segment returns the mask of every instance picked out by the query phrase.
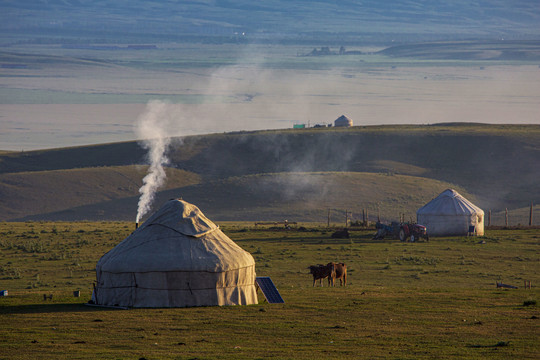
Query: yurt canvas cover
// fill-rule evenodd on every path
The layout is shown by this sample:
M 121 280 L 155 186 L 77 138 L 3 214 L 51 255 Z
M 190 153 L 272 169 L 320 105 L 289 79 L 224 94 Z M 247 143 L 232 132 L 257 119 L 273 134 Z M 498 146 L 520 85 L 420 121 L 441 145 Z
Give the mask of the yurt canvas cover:
M 258 303 L 255 284 L 255 263 L 253 257 L 237 245 L 229 238 L 195 206 L 182 200 L 170 200 L 129 236 L 101 258 L 98 262 L 96 268 L 97 283 L 94 294 L 95 302 L 100 305 L 132 307 L 181 307 L 223 305 L 242 305 Z
M 422 225 L 426 226 L 428 234 L 432 236 L 459 235 L 467 235 L 469 231 L 470 226 L 474 226 L 477 235 L 484 235 L 484 211 L 473 204 L 456 191 L 451 189 L 447 189 L 438 196 L 417 211 L 417 222 Z
M 353 122 L 351 119 L 344 115 L 342 115 L 334 121 L 334 126 L 337 127 L 349 127 L 353 126 Z

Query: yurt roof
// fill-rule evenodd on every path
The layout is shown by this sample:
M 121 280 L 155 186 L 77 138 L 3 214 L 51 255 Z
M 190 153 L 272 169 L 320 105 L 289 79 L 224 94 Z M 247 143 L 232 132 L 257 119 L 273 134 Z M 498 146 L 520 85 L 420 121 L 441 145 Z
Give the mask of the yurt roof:
M 202 271 L 219 272 L 254 265 L 253 257 L 241 248 L 226 235 L 194 205 L 184 201 L 175 199 L 167 202 L 143 224 L 129 236 L 101 258 L 97 265 L 97 269 L 114 273 L 131 272 L 179 271 Z
M 461 215 L 484 214 L 483 210 L 472 203 L 453 189 L 447 189 L 434 199 L 422 207 L 417 212 L 417 214 L 428 215 Z
M 335 122 L 343 122 L 352 123 L 352 120 L 346 116 L 344 115 L 342 115 L 336 119 Z
M 167 202 L 143 224 L 141 228 L 154 225 L 159 225 L 170 228 L 179 233 L 187 236 L 200 237 L 217 229 L 218 227 L 202 213 L 200 209 L 194 205 L 179 199 L 174 199 Z

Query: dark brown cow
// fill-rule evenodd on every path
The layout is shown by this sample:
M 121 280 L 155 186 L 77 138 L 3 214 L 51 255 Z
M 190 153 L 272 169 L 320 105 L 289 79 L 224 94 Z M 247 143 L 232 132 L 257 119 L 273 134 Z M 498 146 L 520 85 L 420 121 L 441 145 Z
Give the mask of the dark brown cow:
M 332 263 L 328 263 L 326 267 L 329 269 L 330 275 L 328 279 L 329 285 L 330 286 L 335 286 L 335 280 L 338 279 L 340 280 L 340 286 L 346 286 L 347 273 L 347 269 L 346 264 L 342 263 L 336 263 L 330 262 Z
M 322 279 L 332 276 L 331 272 L 333 268 L 334 267 L 329 267 L 326 265 L 317 264 L 319 265 L 313 265 L 309 266 L 310 272 L 313 276 L 313 286 L 315 286 L 316 279 L 317 280 L 319 280 L 321 286 L 323 286 L 322 281 Z

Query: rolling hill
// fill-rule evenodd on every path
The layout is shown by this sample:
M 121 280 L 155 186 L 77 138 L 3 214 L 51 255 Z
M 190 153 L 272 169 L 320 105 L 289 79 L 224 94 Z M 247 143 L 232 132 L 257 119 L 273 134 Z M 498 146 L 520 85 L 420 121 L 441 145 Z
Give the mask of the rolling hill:
M 169 151 L 170 165 L 166 187 L 157 194 L 155 208 L 169 198 L 181 197 L 200 206 L 209 216 L 217 220 L 262 220 L 325 221 L 329 210 L 338 219 L 346 211 L 358 215 L 365 209 L 374 217 L 378 212 L 383 219 L 397 219 L 400 214 L 413 219 L 418 208 L 447 188 L 453 187 L 485 210 L 521 209 L 540 202 L 540 125 L 523 125 L 440 124 L 428 126 L 378 126 L 343 129 L 335 128 L 241 132 L 187 137 L 173 144 Z M 134 220 L 138 199 L 138 189 L 145 174 L 145 151 L 135 142 L 118 143 L 27 152 L 0 152 L 0 220 Z
M 529 61 L 536 61 L 540 60 L 540 41 L 536 40 L 528 41 L 512 41 L 499 40 L 495 41 L 487 41 L 483 42 L 475 41 L 447 42 L 433 42 L 392 46 L 379 52 L 379 54 L 400 58 L 406 58 L 438 60 L 506 60 Z

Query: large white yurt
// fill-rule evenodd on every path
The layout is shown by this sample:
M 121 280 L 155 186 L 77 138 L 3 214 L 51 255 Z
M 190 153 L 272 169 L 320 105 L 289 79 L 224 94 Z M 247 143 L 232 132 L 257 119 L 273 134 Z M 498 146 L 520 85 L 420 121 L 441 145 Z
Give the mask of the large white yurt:
M 255 281 L 255 263 L 253 257 L 230 239 L 194 205 L 182 200 L 170 200 L 129 236 L 102 257 L 98 262 L 96 268 L 97 283 L 95 287 L 93 298 L 94 302 L 99 305 L 129 307 L 180 307 L 226 305 L 245 305 L 258 303 Z
M 417 223 L 426 226 L 429 236 L 467 235 L 472 226 L 474 226 L 474 232 L 478 235 L 484 235 L 484 211 L 476 206 L 453 189 L 447 189 L 434 199 L 425 205 L 417 211 Z

